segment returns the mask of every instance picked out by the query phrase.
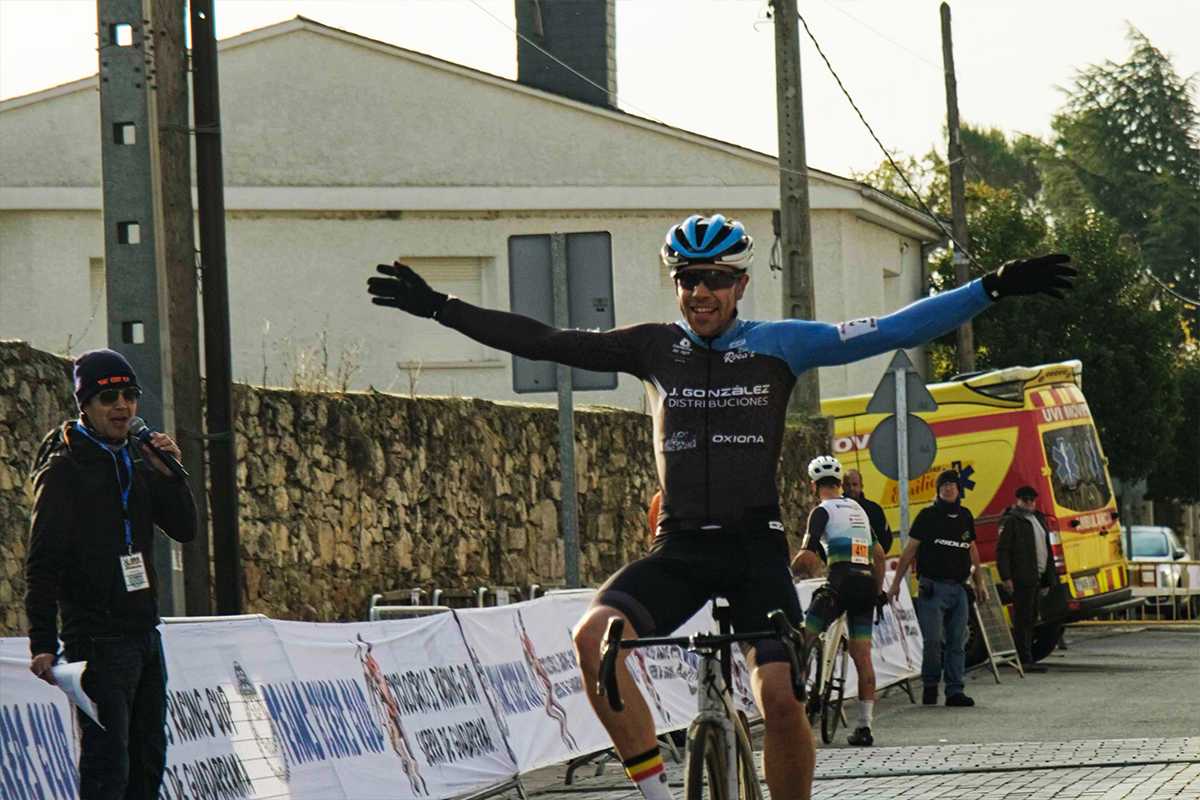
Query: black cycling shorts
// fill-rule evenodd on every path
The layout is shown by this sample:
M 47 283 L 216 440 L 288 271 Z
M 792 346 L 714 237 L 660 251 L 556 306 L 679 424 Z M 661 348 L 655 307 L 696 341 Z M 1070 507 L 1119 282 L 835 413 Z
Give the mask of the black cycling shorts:
M 768 631 L 767 613 L 782 608 L 793 626 L 800 627 L 803 618 L 789 565 L 789 548 L 785 534 L 763 526 L 748 530 L 728 527 L 718 531 L 679 531 L 658 535 L 648 556 L 624 566 L 601 587 L 592 605 L 613 607 L 628 616 L 639 636 L 668 636 L 696 613 L 714 595 L 724 596 L 729 602 L 734 632 Z M 783 645 L 773 638 L 752 642 L 754 664 L 788 661 Z
M 814 592 L 814 599 L 807 612 L 805 624 L 807 630 L 814 635 L 823 633 L 841 613 L 846 613 L 850 639 L 869 642 L 872 637 L 875 606 L 878 595 L 873 575 L 843 571 L 831 568 L 828 584 L 834 591 L 830 596 L 835 599 L 830 603 L 819 603 Z

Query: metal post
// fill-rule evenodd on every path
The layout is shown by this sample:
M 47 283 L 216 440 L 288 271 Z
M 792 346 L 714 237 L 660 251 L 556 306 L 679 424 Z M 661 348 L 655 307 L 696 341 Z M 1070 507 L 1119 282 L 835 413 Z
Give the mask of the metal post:
M 192 44 L 194 117 L 196 132 L 197 182 L 201 250 L 206 390 L 206 413 L 211 481 L 215 607 L 219 614 L 239 614 L 242 609 L 242 581 L 238 527 L 235 449 L 232 402 L 230 328 L 224 221 L 223 181 L 217 53 L 213 0 L 190 0 Z
M 964 155 L 961 145 L 956 82 L 951 33 L 951 17 L 949 5 L 944 1 L 940 7 L 945 86 L 947 103 L 948 161 L 950 179 L 952 222 L 954 237 L 963 248 L 969 247 L 965 203 L 964 168 Z M 956 340 L 958 372 L 963 373 L 974 372 L 976 364 L 972 322 L 968 320 L 958 328 Z M 956 286 L 965 285 L 970 279 L 966 254 L 957 245 L 952 250 Z
M 556 370 L 561 480 L 561 518 L 564 552 L 564 577 L 567 588 L 578 588 L 580 584 L 580 564 L 575 473 L 575 450 L 573 408 L 572 368 L 558 363 Z M 564 234 L 551 234 L 551 251 L 554 315 L 554 326 L 560 328 L 569 328 L 568 281 L 566 239 Z
M 907 370 L 902 367 L 894 370 L 895 382 L 895 413 L 897 424 L 898 498 L 900 513 L 900 527 L 901 551 L 907 545 L 909 525 L 909 458 L 908 447 Z
M 782 312 L 784 317 L 812 320 L 815 316 L 815 303 L 808 178 L 806 161 L 797 9 L 796 0 L 770 0 L 774 13 L 781 214 L 781 244 L 784 275 Z M 799 376 L 788 409 L 816 417 L 820 412 L 819 375 L 815 368 Z
M 170 431 L 174 427 L 164 266 L 162 202 L 154 62 L 154 31 L 150 8 L 140 0 L 97 0 L 100 79 L 101 143 L 107 327 L 109 346 L 125 355 L 137 373 L 143 393 L 138 412 L 153 425 Z M 157 588 L 160 614 L 175 615 L 183 612 L 182 565 L 178 543 L 170 542 L 156 548 L 155 569 L 160 578 Z

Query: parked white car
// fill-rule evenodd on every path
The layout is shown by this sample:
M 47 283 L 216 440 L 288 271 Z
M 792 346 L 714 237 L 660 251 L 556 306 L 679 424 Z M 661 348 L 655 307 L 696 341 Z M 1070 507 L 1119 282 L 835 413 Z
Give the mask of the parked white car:
M 1187 565 L 1174 562 L 1190 560 L 1190 556 L 1180 544 L 1172 529 L 1164 526 L 1134 525 L 1122 528 L 1122 545 L 1129 565 L 1130 581 L 1133 586 L 1156 586 L 1167 591 L 1162 595 L 1153 595 L 1146 598 L 1148 608 L 1160 615 L 1175 617 L 1182 616 L 1180 612 L 1195 608 L 1195 600 L 1188 591 L 1195 583 Z

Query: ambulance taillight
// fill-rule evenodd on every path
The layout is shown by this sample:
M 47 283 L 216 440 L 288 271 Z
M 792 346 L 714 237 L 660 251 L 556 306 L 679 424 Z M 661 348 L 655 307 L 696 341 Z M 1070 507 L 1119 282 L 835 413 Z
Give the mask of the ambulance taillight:
M 1051 548 L 1051 553 L 1053 557 L 1056 573 L 1059 575 L 1066 575 L 1068 571 L 1066 566 L 1063 548 L 1060 535 L 1056 530 L 1048 530 Z

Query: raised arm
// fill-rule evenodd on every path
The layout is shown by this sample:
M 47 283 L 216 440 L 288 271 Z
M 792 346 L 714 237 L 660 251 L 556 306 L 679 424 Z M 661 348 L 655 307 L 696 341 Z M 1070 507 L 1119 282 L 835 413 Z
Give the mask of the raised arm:
M 373 304 L 401 309 L 417 316 L 431 318 L 487 346 L 529 359 L 553 361 L 564 365 L 597 371 L 622 371 L 641 377 L 644 371 L 638 326 L 602 332 L 558 329 L 515 313 L 480 308 L 434 290 L 411 268 L 397 262 L 391 265 L 379 265 L 377 269 L 384 277 L 374 276 L 367 281 Z
M 1070 278 L 1077 274 L 1066 255 L 1049 255 L 1033 259 L 1010 262 L 993 272 L 964 286 L 916 301 L 893 313 L 882 317 L 868 317 L 835 324 L 803 320 L 784 320 L 769 324 L 774 339 L 772 349 L 787 361 L 796 375 L 812 367 L 828 366 L 853 362 L 894 349 L 916 347 L 956 328 L 986 309 L 995 301 L 1008 296 L 1042 293 L 1061 298 L 1063 291 L 1071 288 Z

